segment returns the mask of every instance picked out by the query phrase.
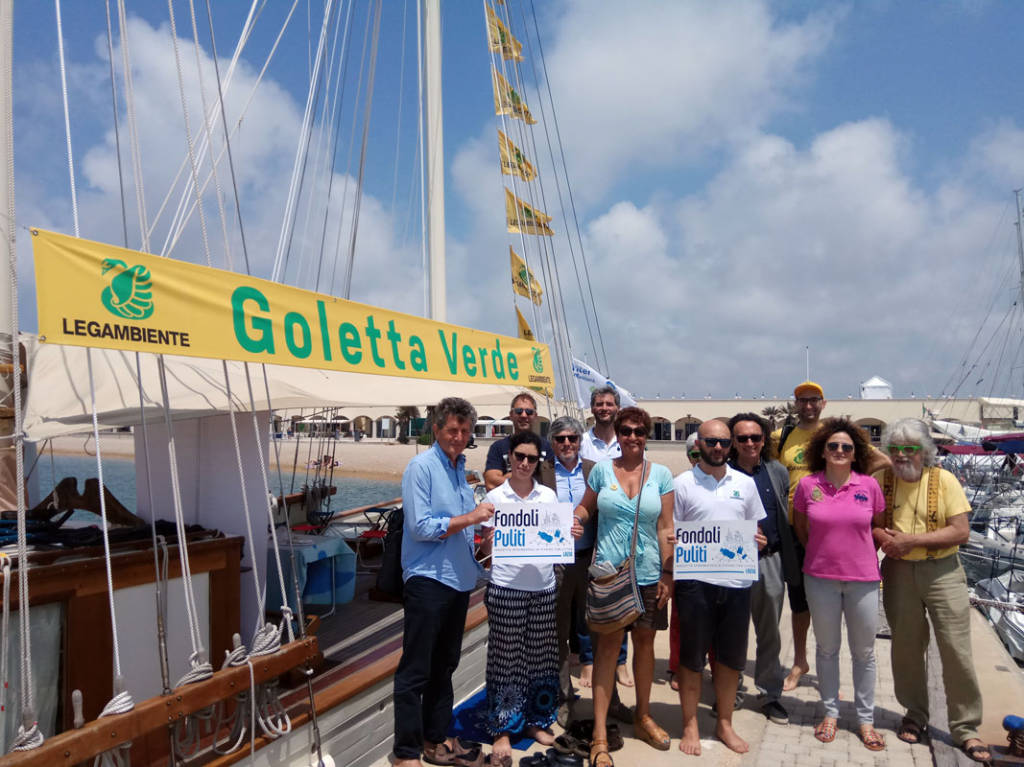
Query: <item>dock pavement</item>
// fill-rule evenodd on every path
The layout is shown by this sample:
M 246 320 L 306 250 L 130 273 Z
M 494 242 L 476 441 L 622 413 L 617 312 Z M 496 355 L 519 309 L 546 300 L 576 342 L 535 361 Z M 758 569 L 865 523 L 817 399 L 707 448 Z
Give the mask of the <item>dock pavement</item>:
M 657 632 L 655 678 L 652 690 L 652 716 L 673 737 L 670 751 L 661 752 L 632 737 L 631 725 L 619 725 L 626 745 L 612 755 L 617 767 L 660 767 L 664 765 L 714 765 L 718 767 L 831 767 L 869 765 L 898 765 L 908 767 L 968 767 L 975 764 L 951 744 L 946 724 L 941 666 L 934 643 L 930 647 L 929 674 L 932 720 L 927 743 L 912 746 L 897 739 L 895 731 L 904 713 L 895 698 L 888 638 L 876 638 L 877 677 L 875 702 L 876 728 L 887 742 L 884 752 L 867 751 L 858 737 L 853 705 L 851 662 L 845 638 L 841 654 L 840 721 L 836 740 L 826 745 L 815 740 L 813 730 L 822 713 L 814 672 L 814 631 L 807 640 L 812 672 L 804 676 L 796 690 L 783 694 L 782 703 L 791 716 L 789 725 L 772 724 L 760 712 L 753 681 L 754 635 L 751 629 L 743 683 L 748 690 L 744 703 L 734 714 L 734 729 L 750 744 L 750 751 L 742 756 L 731 751 L 713 736 L 715 721 L 709 708 L 713 698 L 709 672 L 705 676 L 698 716 L 702 740 L 702 753 L 698 758 L 682 754 L 678 749 L 682 728 L 679 694 L 670 688 L 667 671 L 668 631 Z M 993 747 L 994 765 L 1024 765 L 1024 760 L 1005 756 L 1006 734 L 1000 725 L 1005 714 L 1024 715 L 1024 672 L 1014 663 L 983 615 L 972 611 L 972 649 L 984 699 L 984 721 L 979 735 Z M 782 618 L 782 662 L 792 661 L 792 633 L 788 604 Z M 590 689 L 581 689 L 575 712 L 579 718 L 590 717 L 592 710 Z M 620 687 L 621 698 L 631 706 L 635 701 L 633 688 Z M 514 750 L 515 765 L 524 754 L 546 750 L 536 745 L 528 751 Z M 386 767 L 391 759 L 383 759 L 374 767 Z

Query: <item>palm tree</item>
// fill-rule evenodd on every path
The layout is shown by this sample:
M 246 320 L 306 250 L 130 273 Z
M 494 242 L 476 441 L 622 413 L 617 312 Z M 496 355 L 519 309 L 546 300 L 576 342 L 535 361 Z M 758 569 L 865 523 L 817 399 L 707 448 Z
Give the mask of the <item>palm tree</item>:
M 777 421 L 781 419 L 785 416 L 786 412 L 783 408 L 775 405 L 771 405 L 764 408 L 761 413 L 769 422 L 770 428 L 773 432 L 776 427 Z
M 411 420 L 421 417 L 418 407 L 414 406 L 400 406 L 397 410 L 395 416 L 398 423 L 398 428 L 397 441 L 402 444 L 407 444 L 409 437 L 409 428 Z

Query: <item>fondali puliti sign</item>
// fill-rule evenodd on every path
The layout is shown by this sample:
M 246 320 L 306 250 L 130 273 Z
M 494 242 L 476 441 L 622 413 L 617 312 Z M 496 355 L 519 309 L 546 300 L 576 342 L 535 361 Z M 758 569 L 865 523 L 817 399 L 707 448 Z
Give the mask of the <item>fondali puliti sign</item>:
M 533 564 L 574 562 L 574 540 L 571 535 L 573 504 L 565 503 L 529 504 L 507 503 L 496 503 L 493 520 L 494 528 L 492 559 L 493 563 Z
M 437 322 L 229 272 L 36 229 L 33 234 L 40 340 L 51 343 L 232 360 L 425 379 L 524 386 L 550 395 L 554 389 L 548 346 Z
M 758 550 L 755 542 L 756 522 L 751 520 L 736 520 L 732 521 L 715 521 L 675 522 L 674 580 L 700 579 L 725 579 L 757 581 L 758 577 Z

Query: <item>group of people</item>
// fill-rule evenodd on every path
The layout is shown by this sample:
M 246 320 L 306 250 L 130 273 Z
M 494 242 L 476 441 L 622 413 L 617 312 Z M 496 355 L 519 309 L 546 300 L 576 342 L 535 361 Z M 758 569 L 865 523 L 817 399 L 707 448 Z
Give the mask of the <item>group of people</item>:
M 839 714 L 839 654 L 843 620 L 853 661 L 854 703 L 860 739 L 873 752 L 886 747 L 874 725 L 875 645 L 880 590 L 890 630 L 895 693 L 905 712 L 896 737 L 913 744 L 925 739 L 929 718 L 926 658 L 930 631 L 934 632 L 942 662 L 950 735 L 969 757 L 982 763 L 992 757 L 978 736 L 982 701 L 971 659 L 969 594 L 956 551 L 968 534 L 966 495 L 954 477 L 936 466 L 936 448 L 925 423 L 905 418 L 886 427 L 879 449 L 847 418 L 820 418 L 826 403 L 821 386 L 807 380 L 794 389 L 798 422 L 771 433 L 768 423 L 754 412 L 702 423 L 686 448 L 693 468 L 678 475 L 646 458 L 652 418 L 640 407 L 619 408 L 619 394 L 611 387 L 592 392 L 592 429 L 565 415 L 551 422 L 548 442 L 533 431 L 538 409 L 532 394 L 518 394 L 510 408 L 515 433 L 491 444 L 483 477 L 489 494 L 478 504 L 465 480 L 465 451 L 477 416 L 468 401 L 444 399 L 434 411 L 434 446 L 411 461 L 403 477 L 405 613 L 403 655 L 395 676 L 395 763 L 401 767 L 430 764 L 483 765 L 482 747 L 448 736 L 453 700 L 451 677 L 458 660 L 470 590 L 487 571 L 495 503 L 570 503 L 573 510 L 574 562 L 559 565 L 494 563 L 486 589 L 489 629 L 484 726 L 493 739 L 490 765 L 512 765 L 512 738 L 527 737 L 549 746 L 555 742 L 552 724 L 570 725 L 575 697 L 568 668 L 571 649 L 592 662 L 593 718 L 589 756 L 592 767 L 612 767 L 609 717 L 632 723 L 634 737 L 661 751 L 671 748 L 670 737 L 651 715 L 655 633 L 672 625 L 670 669 L 683 711 L 680 751 L 697 756 L 701 751 L 697 714 L 704 667 L 711 661 L 717 738 L 739 754 L 750 748 L 732 726 L 752 622 L 756 644 L 754 678 L 761 710 L 772 723 L 789 724 L 782 698 L 810 670 L 805 647 L 810 626 L 815 634 L 817 680 L 824 711 L 813 732 L 822 744 L 835 740 Z M 756 521 L 757 581 L 710 573 L 674 581 L 673 554 L 676 523 L 741 521 Z M 619 566 L 634 552 L 634 572 L 644 611 L 626 630 L 590 634 L 584 616 L 591 569 Z M 632 638 L 636 707 L 631 710 L 617 698 L 617 668 L 624 664 L 626 633 Z M 794 662 L 788 670 L 781 662 L 781 619 L 787 587 L 793 616 Z M 480 526 L 482 544 L 474 547 L 474 529 Z

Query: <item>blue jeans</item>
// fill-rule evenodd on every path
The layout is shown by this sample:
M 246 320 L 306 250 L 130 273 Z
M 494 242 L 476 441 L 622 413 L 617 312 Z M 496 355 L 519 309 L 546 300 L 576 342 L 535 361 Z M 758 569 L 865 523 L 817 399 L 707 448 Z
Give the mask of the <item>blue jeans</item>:
M 583 665 L 593 665 L 593 637 L 588 631 L 582 631 L 578 633 L 580 663 Z M 618 661 L 618 665 L 623 665 L 627 662 L 628 630 L 624 635 Z M 581 626 L 586 627 L 586 622 L 584 617 Z
M 839 657 L 843 616 L 846 621 L 848 643 L 852 659 L 855 706 L 859 724 L 873 724 L 876 669 L 874 646 L 877 628 L 879 581 L 845 581 L 819 578 L 804 574 L 804 584 L 817 646 L 816 661 L 820 695 L 824 704 L 826 717 L 839 718 Z

